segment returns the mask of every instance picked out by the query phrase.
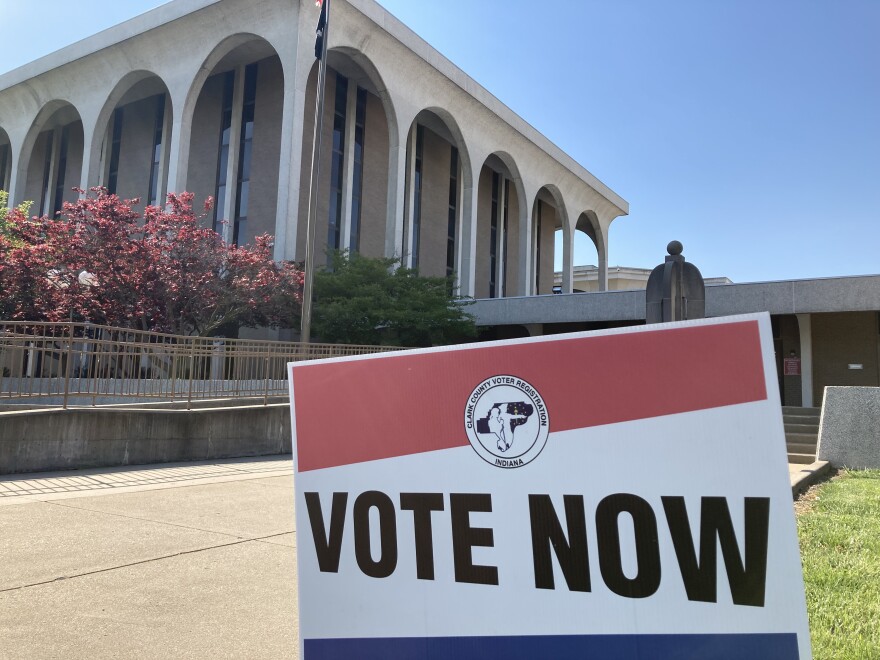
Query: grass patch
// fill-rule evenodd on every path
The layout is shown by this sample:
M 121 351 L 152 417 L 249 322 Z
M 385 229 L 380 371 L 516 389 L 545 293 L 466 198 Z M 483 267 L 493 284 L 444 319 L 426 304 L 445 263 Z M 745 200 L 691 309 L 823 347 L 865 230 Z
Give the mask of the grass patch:
M 811 489 L 796 507 L 799 536 L 814 657 L 818 660 L 867 660 L 880 658 L 880 470 L 866 471 L 844 471 L 829 481 Z

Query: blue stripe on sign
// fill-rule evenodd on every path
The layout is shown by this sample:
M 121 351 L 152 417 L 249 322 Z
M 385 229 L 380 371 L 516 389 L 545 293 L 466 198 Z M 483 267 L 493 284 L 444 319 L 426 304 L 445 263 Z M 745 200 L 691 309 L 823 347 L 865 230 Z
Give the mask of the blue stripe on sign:
M 509 660 L 583 660 L 590 657 L 599 660 L 744 660 L 799 660 L 797 635 L 793 633 L 775 634 L 609 635 L 405 638 L 305 639 L 305 660 L 488 660 L 494 658 Z

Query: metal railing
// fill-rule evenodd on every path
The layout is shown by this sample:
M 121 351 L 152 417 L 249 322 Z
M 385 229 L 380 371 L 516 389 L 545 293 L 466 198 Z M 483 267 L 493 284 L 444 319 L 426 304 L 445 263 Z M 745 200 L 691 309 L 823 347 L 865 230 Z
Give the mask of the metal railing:
M 188 409 L 194 400 L 233 398 L 267 399 L 288 393 L 286 366 L 288 362 L 401 350 L 393 347 L 321 344 L 182 336 L 79 323 L 0 322 L 0 402 L 48 402 L 65 407 L 76 405 L 93 405 L 124 400 L 186 402 Z

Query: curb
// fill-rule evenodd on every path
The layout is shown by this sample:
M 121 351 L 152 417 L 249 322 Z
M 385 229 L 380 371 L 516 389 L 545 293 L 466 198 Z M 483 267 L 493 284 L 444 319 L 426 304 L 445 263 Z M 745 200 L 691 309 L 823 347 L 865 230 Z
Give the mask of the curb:
M 806 465 L 797 473 L 792 476 L 791 483 L 793 499 L 796 499 L 812 485 L 818 482 L 830 472 L 832 467 L 829 461 L 818 460 L 808 465 Z

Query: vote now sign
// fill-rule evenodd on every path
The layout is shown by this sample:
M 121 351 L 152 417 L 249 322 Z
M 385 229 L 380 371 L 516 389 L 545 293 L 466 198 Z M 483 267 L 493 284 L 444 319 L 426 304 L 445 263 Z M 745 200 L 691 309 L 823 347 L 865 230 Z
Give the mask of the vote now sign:
M 292 364 L 290 374 L 294 447 L 301 658 L 305 659 L 525 659 L 790 660 L 810 658 L 808 628 L 769 318 L 766 314 Z

